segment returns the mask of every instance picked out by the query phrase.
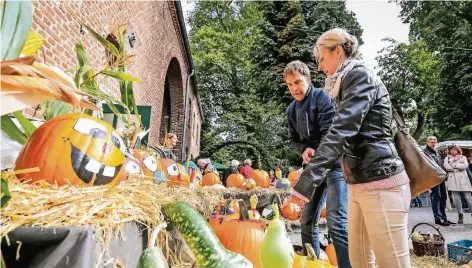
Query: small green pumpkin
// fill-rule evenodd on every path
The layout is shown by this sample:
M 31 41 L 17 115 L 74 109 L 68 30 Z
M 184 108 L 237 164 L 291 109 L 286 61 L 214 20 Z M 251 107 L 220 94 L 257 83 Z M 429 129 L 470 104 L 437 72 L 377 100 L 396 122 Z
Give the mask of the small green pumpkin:
M 196 259 L 197 267 L 202 268 L 254 268 L 253 264 L 243 256 L 234 252 L 227 250 L 220 242 L 215 233 L 201 214 L 188 204 L 182 201 L 176 201 L 163 206 L 162 210 L 167 219 L 180 233 L 190 248 Z
M 139 259 L 138 263 L 137 268 L 168 268 L 167 261 L 162 252 L 160 248 L 155 246 L 158 234 L 160 230 L 167 227 L 167 223 L 164 222 L 153 228 L 150 239 L 148 243 L 148 247 L 144 250 Z

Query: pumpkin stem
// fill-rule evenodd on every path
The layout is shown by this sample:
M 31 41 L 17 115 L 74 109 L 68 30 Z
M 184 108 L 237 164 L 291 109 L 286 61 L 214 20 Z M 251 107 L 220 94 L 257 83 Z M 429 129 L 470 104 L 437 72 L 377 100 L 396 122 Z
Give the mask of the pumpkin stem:
M 167 223 L 165 222 L 163 222 L 152 229 L 151 236 L 148 243 L 148 248 L 155 247 L 156 242 L 158 234 L 161 230 L 167 227 Z
M 318 259 L 315 252 L 313 248 L 310 243 L 305 243 L 305 247 L 307 252 L 307 258 L 310 260 L 316 260 Z
M 240 212 L 240 216 L 239 220 L 249 220 L 249 213 L 246 205 L 243 200 L 239 200 L 238 202 L 240 209 L 239 214 Z
M 279 204 L 275 203 L 273 205 L 273 212 L 274 214 L 273 219 L 279 219 L 279 210 L 278 205 Z

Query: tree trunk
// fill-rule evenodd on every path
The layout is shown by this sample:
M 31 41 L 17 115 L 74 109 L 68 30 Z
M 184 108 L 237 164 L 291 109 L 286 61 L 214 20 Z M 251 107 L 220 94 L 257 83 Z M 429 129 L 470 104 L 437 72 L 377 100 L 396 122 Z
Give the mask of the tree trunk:
M 418 141 L 424 131 L 425 123 L 426 119 L 424 114 L 420 112 L 418 112 L 417 115 L 417 126 L 415 131 L 413 135 L 413 138 Z

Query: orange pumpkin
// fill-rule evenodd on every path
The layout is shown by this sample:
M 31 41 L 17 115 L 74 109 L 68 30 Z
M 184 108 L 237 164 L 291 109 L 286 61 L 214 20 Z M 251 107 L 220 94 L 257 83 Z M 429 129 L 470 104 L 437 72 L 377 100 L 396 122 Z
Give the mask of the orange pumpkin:
M 221 183 L 220 179 L 218 175 L 212 172 L 205 174 L 202 179 L 202 185 L 205 186 L 211 186 L 217 184 L 221 184 Z
M 159 161 L 166 175 L 167 179 L 167 184 L 168 186 L 172 186 L 181 185 L 188 188 L 190 187 L 190 178 L 188 174 L 184 169 L 181 164 L 175 163 L 175 161 L 171 159 L 165 158 L 160 158 Z
M 256 186 L 256 182 L 252 179 L 248 178 L 250 179 L 245 179 L 242 186 L 243 186 L 243 188 L 247 190 L 251 190 L 255 188 Z
M 320 217 L 325 218 L 326 218 L 327 212 L 326 207 L 324 207 L 321 212 Z
M 120 176 L 118 179 L 120 182 L 128 179 L 128 176 L 132 174 L 142 175 L 143 173 L 138 161 L 134 158 L 128 157 L 126 157 L 123 166 L 123 172 L 121 172 Z
M 234 220 L 224 221 L 220 224 L 213 226 L 215 232 L 220 241 L 227 249 L 237 253 L 239 253 L 249 259 L 254 266 L 258 268 L 261 268 L 260 253 L 261 245 L 265 234 L 265 230 L 267 227 L 265 223 L 261 221 L 252 220 L 248 220 L 248 212 L 244 202 L 240 201 L 240 207 L 244 207 L 239 219 Z
M 257 186 L 263 188 L 268 188 L 270 184 L 270 179 L 269 175 L 266 171 L 257 169 L 251 173 L 250 178 L 254 180 L 255 181 Z
M 138 160 L 139 165 L 143 172 L 144 176 L 151 177 L 153 177 L 154 173 L 158 170 L 158 166 L 159 164 L 156 158 L 148 153 L 149 152 L 142 150 L 136 149 L 134 150 L 133 151 L 133 157 Z
M 302 210 L 298 204 L 291 202 L 287 199 L 281 209 L 282 216 L 288 219 L 292 220 L 296 220 L 300 218 L 301 216 Z
M 40 171 L 17 175 L 21 180 L 28 183 L 33 183 L 40 180 L 53 184 L 63 185 L 68 183 L 76 185 L 95 185 L 114 184 L 121 178 L 122 168 L 125 158 L 126 147 L 121 138 L 111 125 L 99 119 L 83 114 L 78 113 L 59 116 L 49 120 L 38 128 L 34 132 L 23 147 L 17 159 L 15 169 L 18 170 L 39 167 Z
M 227 187 L 232 187 L 241 188 L 243 187 L 243 183 L 245 179 L 243 175 L 241 174 L 232 174 L 228 176 L 227 181 Z
M 298 181 L 299 177 L 299 175 L 298 171 L 295 170 L 295 171 L 290 172 L 288 176 L 288 180 L 290 181 L 291 185 L 291 187 L 294 187 Z

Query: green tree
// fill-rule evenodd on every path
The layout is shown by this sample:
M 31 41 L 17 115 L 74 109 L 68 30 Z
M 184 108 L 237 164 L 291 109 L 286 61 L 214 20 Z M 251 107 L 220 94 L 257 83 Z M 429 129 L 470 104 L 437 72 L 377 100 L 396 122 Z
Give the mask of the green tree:
M 436 112 L 432 116 L 435 131 L 441 139 L 448 139 L 456 137 L 461 137 L 471 139 L 470 130 L 472 119 L 472 27 L 472 1 L 410 1 L 396 0 L 402 9 L 400 15 L 404 23 L 410 23 L 410 36 L 416 40 L 423 39 L 431 51 L 436 52 L 441 62 L 440 75 L 440 92 L 430 105 L 436 107 Z
M 383 39 L 389 42 L 388 46 L 382 49 L 377 57 L 379 71 L 378 74 L 388 89 L 391 96 L 392 102 L 396 110 L 405 117 L 406 121 L 415 122 L 413 137 L 418 141 L 425 130 L 426 122 L 430 115 L 436 112 L 435 106 L 430 104 L 438 97 L 439 85 L 439 61 L 433 52 L 430 51 L 423 40 L 413 41 L 409 43 L 399 43 L 392 39 Z
M 361 44 L 362 30 L 353 13 L 347 10 L 344 1 L 337 2 L 313 1 L 270 1 L 261 3 L 265 21 L 260 25 L 263 35 L 256 41 L 253 56 L 257 65 L 253 72 L 258 74 L 261 82 L 258 87 L 258 93 L 262 100 L 276 99 L 288 106 L 291 99 L 283 79 L 283 70 L 288 63 L 294 60 L 301 60 L 310 66 L 312 79 L 312 83 L 317 87 L 324 85 L 324 76 L 318 73 L 315 66 L 310 63 L 314 62 L 313 55 L 313 47 L 318 37 L 324 32 L 332 28 L 339 27 L 344 28 L 356 36 Z

